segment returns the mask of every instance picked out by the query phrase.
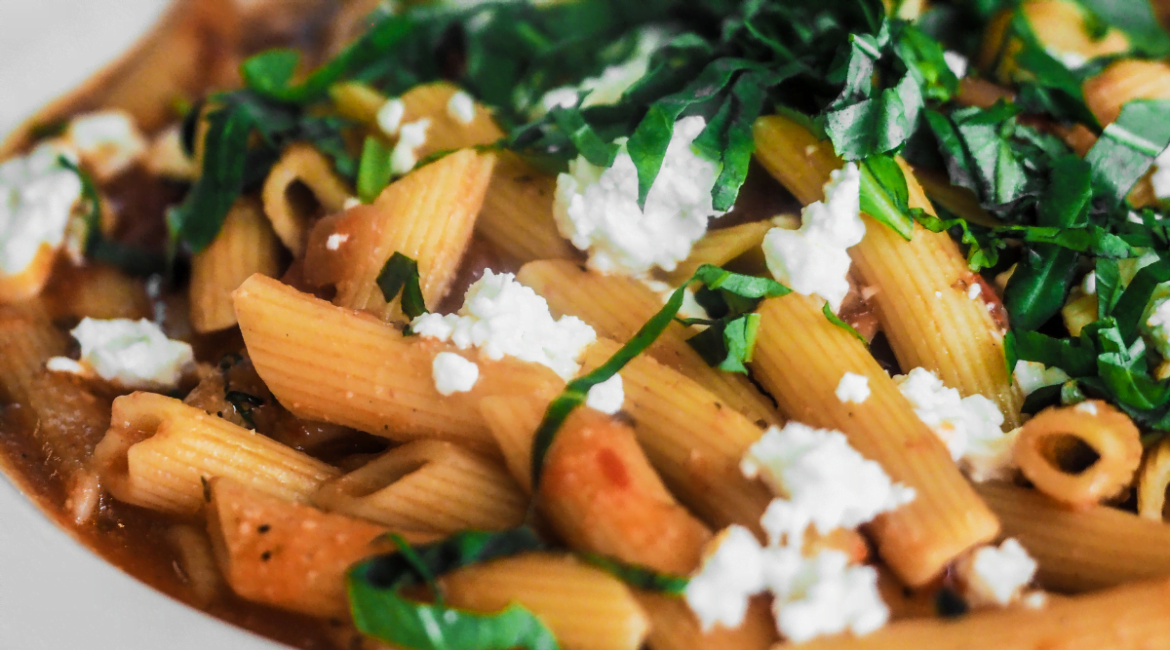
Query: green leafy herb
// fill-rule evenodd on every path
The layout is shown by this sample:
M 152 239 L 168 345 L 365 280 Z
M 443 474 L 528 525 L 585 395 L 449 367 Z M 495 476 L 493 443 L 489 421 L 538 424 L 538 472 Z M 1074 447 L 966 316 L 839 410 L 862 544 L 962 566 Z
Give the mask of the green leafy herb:
M 868 346 L 868 341 L 857 330 L 834 313 L 828 302 L 824 303 L 822 311 L 826 318 L 832 323 L 848 332 L 853 336 L 864 344 Z
M 365 139 L 358 171 L 356 188 L 359 200 L 367 204 L 372 203 L 389 184 L 392 178 L 391 160 L 392 148 L 379 138 L 371 136 Z
M 859 166 L 861 175 L 860 210 L 889 227 L 907 240 L 911 238 L 913 231 L 913 215 L 920 211 L 912 211 L 908 204 L 909 198 L 908 188 L 904 174 L 894 158 L 883 155 L 874 155 L 863 160 Z
M 1100 138 L 1084 159 L 1092 168 L 1092 177 L 1099 194 L 1110 201 L 1110 208 L 1119 205 L 1139 178 L 1146 173 L 1156 157 L 1170 144 L 1170 100 L 1132 100 L 1123 105 L 1119 118 L 1104 129 Z
M 1092 12 L 1093 17 L 1101 20 L 1104 24 L 1118 28 L 1126 33 L 1134 49 L 1148 56 L 1158 58 L 1170 55 L 1170 37 L 1154 15 L 1151 4 L 1143 0 L 1078 0 L 1085 8 Z
M 457 568 L 542 548 L 540 541 L 530 529 L 519 528 L 493 533 L 471 531 L 459 533 L 440 542 L 411 549 L 401 538 L 392 538 L 401 552 L 376 557 L 361 562 L 349 570 L 346 581 L 352 615 L 356 627 L 364 634 L 394 646 L 416 650 L 507 650 L 513 648 L 532 650 L 557 650 L 559 646 L 551 631 L 527 609 L 515 604 L 493 614 L 478 614 L 446 606 L 435 579 Z M 437 599 L 433 605 L 403 596 L 403 589 L 422 584 L 428 584 Z
M 225 393 L 225 399 L 228 403 L 232 404 L 241 417 L 250 428 L 255 429 L 256 425 L 254 419 L 253 408 L 264 405 L 265 401 L 261 398 L 245 392 L 236 390 L 227 390 Z
M 396 251 L 385 264 L 376 280 L 385 300 L 390 302 L 401 293 L 401 307 L 404 314 L 412 320 L 428 312 L 425 303 L 420 286 L 420 278 L 417 262 L 405 255 Z
M 628 564 L 614 558 L 593 554 L 582 554 L 581 557 L 584 561 L 609 573 L 636 589 L 681 597 L 690 581 L 689 577 L 676 575 L 663 574 L 646 567 Z

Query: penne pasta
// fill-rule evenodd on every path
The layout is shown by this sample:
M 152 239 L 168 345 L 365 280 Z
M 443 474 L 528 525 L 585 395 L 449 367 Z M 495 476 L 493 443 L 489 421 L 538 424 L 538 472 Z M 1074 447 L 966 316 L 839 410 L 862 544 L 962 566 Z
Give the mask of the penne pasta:
M 1046 588 L 1063 592 L 1082 592 L 1117 586 L 1129 582 L 1170 575 L 1170 527 L 1109 506 L 1094 505 L 1078 509 L 1070 509 L 1037 491 L 1002 483 L 991 482 L 977 485 L 978 492 L 1002 521 L 1004 535 L 1016 538 L 1038 562 L 1038 581 Z
M 489 110 L 477 102 L 472 102 L 471 119 L 464 122 L 465 115 L 459 115 L 450 109 L 452 98 L 460 89 L 448 82 L 436 82 L 417 86 L 400 96 L 405 109 L 402 119 L 403 124 L 423 119 L 430 120 L 426 142 L 415 151 L 420 160 L 436 153 L 493 144 L 505 135 L 496 124 Z
M 1096 594 L 1067 599 L 1054 599 L 1039 608 L 1018 607 L 969 614 L 957 620 L 929 619 L 900 621 L 860 638 L 841 636 L 814 640 L 800 646 L 809 650 L 899 650 L 909 648 L 930 648 L 934 650 L 962 650 L 975 647 L 1003 650 L 1038 650 L 1042 648 L 1060 648 L 1064 650 L 1142 650 L 1164 646 L 1170 636 L 1170 581 L 1160 580 L 1129 585 Z
M 647 644 L 651 650 L 690 650 L 697 647 L 706 650 L 741 650 L 755 648 L 767 648 L 776 641 L 776 632 L 772 623 L 766 597 L 753 598 L 742 625 L 734 630 L 718 626 L 704 632 L 684 600 L 674 597 L 645 592 L 638 592 L 638 601 L 648 613 L 652 622 Z
M 461 530 L 502 530 L 519 525 L 525 517 L 527 497 L 504 468 L 495 460 L 478 453 L 462 449 L 452 443 L 432 440 L 419 440 L 395 448 L 350 473 L 325 483 L 312 498 L 313 504 L 324 509 L 373 521 L 397 530 L 412 530 L 451 535 Z
M 979 277 L 968 270 L 963 255 L 947 233 L 932 233 L 917 225 L 909 242 L 887 227 L 865 216 L 866 234 L 861 243 L 848 250 L 858 271 L 874 291 L 871 302 L 876 306 L 878 317 L 902 368 L 925 367 L 965 396 L 980 394 L 996 402 L 1003 413 L 1007 430 L 1018 426 L 1022 395 L 1013 387 L 1005 365 L 1002 333 L 991 312 L 996 306 L 989 291 L 982 291 L 972 299 L 968 288 L 981 285 Z M 805 204 L 822 199 L 829 172 L 841 166 L 829 143 L 821 141 L 799 124 L 781 115 L 758 119 L 755 125 L 756 156 L 770 172 Z M 934 211 L 909 167 L 900 162 L 907 180 L 911 207 Z
M 1122 59 L 1110 65 L 1098 74 L 1085 81 L 1083 88 L 1086 104 L 1103 126 L 1114 122 L 1118 117 L 1124 104 L 1132 99 L 1170 99 L 1170 65 L 1163 61 L 1132 59 Z
M 283 244 L 296 258 L 304 254 L 306 241 L 313 222 L 320 217 L 341 211 L 352 192 L 336 174 L 328 160 L 314 148 L 308 145 L 301 144 L 289 147 L 267 176 L 261 193 L 264 211 L 271 223 L 273 231 Z
M 771 221 L 757 221 L 709 231 L 695 243 L 687 259 L 679 263 L 675 270 L 667 274 L 668 281 L 674 285 L 687 281 L 702 264 L 709 264 L 722 267 L 742 256 L 759 249 L 767 232 L 777 226 Z
M 639 356 L 621 371 L 625 398 L 622 410 L 632 418 L 632 426 L 640 446 L 673 494 L 713 528 L 720 529 L 734 523 L 747 527 L 762 537 L 760 518 L 773 497 L 766 486 L 743 475 L 739 465 L 746 451 L 763 434 L 760 427 L 691 380 L 647 356 Z M 595 368 L 610 358 L 621 346 L 603 338 L 588 349 L 584 361 L 584 370 Z
M 344 574 L 353 563 L 373 555 L 393 551 L 393 543 L 383 537 L 389 532 L 387 528 L 341 515 L 323 512 L 302 504 L 290 502 L 244 486 L 229 479 L 215 478 L 210 481 L 210 500 L 206 509 L 208 529 L 219 566 L 228 584 L 236 594 L 247 600 L 319 617 L 348 618 Z M 421 543 L 434 539 L 426 535 L 402 533 L 410 543 Z
M 481 374 L 473 390 L 444 397 L 436 390 L 431 376 L 434 356 L 441 351 L 454 351 L 454 346 L 427 339 L 403 337 L 399 330 L 370 315 L 333 305 L 263 276 L 253 276 L 235 292 L 234 302 L 244 340 L 255 369 L 280 403 L 299 418 L 336 424 L 400 441 L 427 438 L 445 439 L 482 450 L 491 450 L 495 443 L 477 408 L 479 399 L 492 394 L 542 395 L 550 400 L 564 385 L 562 380 L 545 367 L 508 358 L 497 361 L 477 359 Z
M 546 260 L 526 264 L 517 275 L 517 280 L 535 291 L 547 300 L 550 310 L 555 316 L 568 315 L 577 316 L 593 327 L 599 336 L 618 341 L 627 341 L 659 310 L 663 300 L 639 280 L 621 276 L 607 276 L 589 272 L 576 263 L 566 260 Z M 727 404 L 753 420 L 774 424 L 777 420 L 773 404 L 744 377 L 711 367 L 684 339 L 694 334 L 679 323 L 672 323 L 663 334 L 646 352 L 653 358 L 691 378 Z
M 641 647 L 650 623 L 638 601 L 621 581 L 572 557 L 546 553 L 530 553 L 460 569 L 441 578 L 440 584 L 450 605 L 475 611 L 496 612 L 513 603 L 518 603 L 538 616 L 550 629 L 565 650 L 636 650 Z
M 823 317 L 819 300 L 793 293 L 761 303 L 757 345 L 751 369 L 764 388 L 777 399 L 782 413 L 807 425 L 840 430 L 863 456 L 879 463 L 891 478 L 915 489 L 917 498 L 907 505 L 878 517 L 869 527 L 881 556 L 908 586 L 921 586 L 934 578 L 966 550 L 994 538 L 999 530 L 996 520 L 962 476 L 940 439 L 924 425 L 890 378 L 858 340 Z M 863 403 L 843 403 L 836 395 L 837 384 L 847 371 L 866 377 L 871 393 Z
M 19 306 L 0 305 L 0 400 L 18 403 L 27 404 L 30 398 L 34 379 L 43 371 L 45 362 L 51 357 L 65 354 L 69 339 L 54 327 L 40 304 L 33 303 Z
M 388 304 L 375 281 L 394 252 L 401 253 L 417 261 L 422 292 L 428 308 L 435 308 L 450 289 L 472 235 L 474 226 L 491 174 L 495 159 L 493 154 L 478 154 L 472 150 L 461 150 L 415 171 L 390 185 L 371 206 L 346 214 L 357 223 L 347 246 L 345 262 L 338 281 L 335 303 L 341 306 L 370 311 L 387 320 L 401 320 L 403 316 L 396 300 Z
M 60 265 L 53 279 L 45 288 L 39 299 L 53 319 L 72 318 L 87 318 L 104 319 L 125 318 L 135 320 L 153 316 L 151 303 L 142 281 L 132 277 L 110 265 L 92 263 L 80 268 Z
M 229 212 L 220 233 L 208 248 L 193 257 L 191 264 L 191 275 L 189 295 L 191 323 L 196 332 L 205 333 L 226 329 L 235 325 L 236 321 L 231 294 L 244 281 L 256 273 L 272 277 L 278 275 L 280 268 L 280 243 L 257 202 L 247 199 L 240 199 Z
M 1166 493 L 1170 483 L 1170 440 L 1164 439 L 1148 450 L 1137 480 L 1137 504 L 1138 514 L 1144 518 L 1160 522 L 1165 521 L 1165 511 Z
M 205 485 L 212 477 L 228 477 L 263 493 L 290 500 L 306 501 L 324 481 L 340 474 L 335 468 L 256 433 L 229 423 L 170 397 L 139 392 L 114 400 L 111 428 L 93 453 L 104 486 L 116 498 L 124 502 L 169 513 L 192 514 L 198 511 L 205 499 Z
M 556 188 L 555 178 L 537 171 L 514 152 L 501 151 L 485 196 L 481 212 L 476 225 L 477 233 L 501 255 L 509 266 L 516 267 L 535 260 L 548 259 L 578 260 L 583 256 L 558 232 L 553 216 L 553 204 Z
M 187 584 L 197 603 L 204 606 L 208 605 L 218 597 L 223 587 L 223 578 L 218 567 L 206 532 L 189 524 L 176 524 L 166 531 L 166 539 L 176 551 L 180 568 Z

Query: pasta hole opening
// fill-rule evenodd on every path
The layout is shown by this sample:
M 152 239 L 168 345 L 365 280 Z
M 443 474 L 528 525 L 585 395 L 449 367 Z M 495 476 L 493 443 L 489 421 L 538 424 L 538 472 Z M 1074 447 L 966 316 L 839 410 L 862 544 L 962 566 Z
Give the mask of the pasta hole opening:
M 295 180 L 286 187 L 284 195 L 285 201 L 290 214 L 296 221 L 307 226 L 325 216 L 325 208 L 318 200 L 314 191 L 301 180 Z
M 346 493 L 355 498 L 360 498 L 368 496 L 395 483 L 420 470 L 430 463 L 428 459 L 403 459 L 398 462 L 384 465 L 378 468 L 379 471 L 366 473 L 359 478 L 356 474 L 350 477 L 355 480 L 343 482 Z
M 1065 473 L 1072 475 L 1079 475 L 1088 470 L 1100 460 L 1101 456 L 1095 449 L 1079 437 L 1069 434 L 1059 434 L 1046 437 L 1037 443 L 1039 452 L 1052 466 Z

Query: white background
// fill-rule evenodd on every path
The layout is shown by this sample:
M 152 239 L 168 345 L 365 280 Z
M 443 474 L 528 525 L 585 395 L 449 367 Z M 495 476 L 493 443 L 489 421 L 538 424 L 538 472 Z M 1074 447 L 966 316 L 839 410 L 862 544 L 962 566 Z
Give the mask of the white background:
M 0 478 L 0 650 L 269 650 L 279 647 L 229 627 L 154 592 L 100 560 L 46 520 L 6 481 Z M 158 17 L 167 0 L 0 0 L 0 133 L 5 133 L 43 104 L 75 86 L 127 48 Z

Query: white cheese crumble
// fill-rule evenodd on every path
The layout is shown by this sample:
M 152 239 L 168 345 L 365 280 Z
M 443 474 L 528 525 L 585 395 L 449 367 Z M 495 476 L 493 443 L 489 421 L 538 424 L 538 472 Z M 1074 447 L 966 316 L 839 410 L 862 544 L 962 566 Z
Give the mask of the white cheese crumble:
M 977 282 L 972 284 L 968 288 L 967 293 L 968 299 L 974 300 L 978 298 L 982 293 L 982 285 Z
M 709 219 L 723 214 L 713 209 L 711 194 L 718 172 L 716 164 L 697 156 L 691 144 L 707 125 L 703 117 L 693 116 L 677 121 L 660 170 L 649 192 L 643 210 L 638 205 L 638 172 L 623 142 L 612 167 L 605 169 L 595 166 L 580 156 L 570 163 L 569 172 L 558 175 L 554 214 L 559 231 L 579 249 L 589 251 L 589 267 L 600 272 L 640 276 L 656 266 L 669 271 L 688 256 L 694 243 L 705 233 Z
M 347 197 L 343 203 L 343 210 L 349 210 L 355 207 L 362 205 L 361 200 L 356 197 Z
M 475 106 L 473 98 L 466 92 L 461 90 L 453 94 L 449 100 L 446 107 L 447 112 L 450 117 L 457 122 L 464 125 L 469 125 L 475 119 Z
M 894 380 L 900 391 L 910 402 L 917 416 L 943 441 L 954 460 L 958 462 L 971 479 L 980 482 L 996 478 L 1011 477 L 1012 453 L 1016 432 L 1004 433 L 1001 429 L 1004 419 L 996 404 L 980 394 L 961 398 L 959 391 L 948 387 L 933 373 L 923 368 L 916 368 L 906 375 L 895 376 Z
M 955 76 L 961 79 L 965 77 L 968 71 L 969 63 L 967 57 L 953 50 L 946 50 L 943 54 L 944 60 L 947 66 Z
M 624 389 L 621 375 L 616 374 L 609 379 L 592 387 L 587 393 L 586 406 L 610 415 L 614 415 L 620 411 L 624 402 Z
M 60 165 L 57 159 L 62 155 L 76 162 L 76 156 L 56 144 L 44 143 L 25 156 L 11 159 L 0 165 L 0 275 L 16 275 L 24 271 L 35 260 L 42 244 L 57 250 L 63 243 L 73 206 L 81 197 L 82 185 L 78 175 Z
M 399 131 L 399 138 L 391 154 L 391 172 L 396 175 L 404 175 L 413 169 L 418 161 L 416 150 L 425 144 L 427 139 L 427 131 L 431 122 L 429 118 L 422 119 L 402 125 Z
M 769 231 L 765 237 L 763 247 L 768 268 L 776 280 L 805 295 L 818 295 L 828 301 L 833 311 L 838 311 L 849 288 L 847 276 L 851 261 L 846 249 L 859 243 L 865 234 L 865 225 L 860 216 L 859 200 L 860 192 L 860 173 L 855 163 L 848 163 L 843 169 L 834 171 L 829 182 L 824 187 L 825 199 L 806 206 L 802 213 L 802 225 L 797 231 L 777 227 Z
M 1085 401 L 1077 404 L 1074 408 L 1076 411 L 1085 413 L 1094 416 L 1098 415 L 1098 409 L 1096 403 L 1091 401 Z
M 1153 344 L 1157 351 L 1165 358 L 1170 358 L 1170 299 L 1163 299 L 1156 302 L 1153 310 L 1147 319 L 1145 324 Z
M 71 120 L 65 133 L 66 140 L 76 149 L 85 165 L 100 179 L 110 179 L 129 168 L 146 154 L 148 146 L 146 141 L 135 125 L 131 116 L 123 111 L 112 110 L 82 115 Z
M 583 94 L 585 99 L 581 102 L 582 108 L 600 105 L 610 105 L 616 103 L 628 89 L 645 76 L 648 70 L 651 57 L 667 40 L 667 34 L 658 28 L 645 28 L 639 34 L 635 52 L 623 63 L 609 66 L 598 76 L 584 79 L 578 86 L 564 86 L 548 91 L 539 101 L 532 117 L 539 117 L 553 108 L 560 107 L 568 108 L 576 106 Z
M 877 588 L 877 571 L 871 567 L 850 565 L 845 553 L 827 548 L 811 558 L 804 558 L 796 548 L 765 549 L 765 569 L 768 586 L 774 595 L 773 608 L 778 631 L 790 642 L 802 643 L 819 636 L 849 631 L 859 636 L 880 628 L 888 621 L 889 612 Z
M 1023 590 L 1033 579 L 1038 564 L 1013 537 L 1003 541 L 999 547 L 983 546 L 956 564 L 956 569 L 965 588 L 964 593 L 969 603 L 974 606 L 996 605 L 1005 606 L 1019 598 Z
M 340 250 L 339 249 L 341 245 L 349 240 L 349 234 L 345 233 L 333 233 L 326 239 L 326 249 L 332 251 Z
M 457 314 L 424 314 L 413 320 L 411 330 L 420 336 L 453 342 L 459 349 L 478 348 L 482 356 L 495 361 L 507 355 L 549 367 L 568 382 L 580 369 L 578 359 L 586 348 L 597 339 L 594 330 L 578 318 L 571 316 L 554 319 L 550 313 L 547 302 L 530 288 L 518 283 L 510 272 L 497 274 L 487 268 L 482 278 L 471 285 L 465 294 L 464 303 Z
M 388 136 L 393 136 L 397 134 L 401 125 L 401 122 L 405 114 L 405 104 L 400 98 L 392 98 L 383 103 L 377 112 L 376 119 L 379 128 Z
M 827 533 L 837 528 L 853 528 L 913 500 L 915 490 L 891 481 L 879 464 L 865 458 L 850 446 L 845 435 L 837 431 L 813 428 L 797 422 L 789 422 L 783 429 L 773 426 L 746 452 L 740 468 L 748 478 L 760 477 L 777 494 L 784 495 L 798 512 L 789 532 L 798 534 L 811 522 L 819 532 Z M 800 517 L 806 519 L 801 526 Z
M 1165 199 L 1170 198 L 1170 146 L 1157 156 L 1154 161 L 1150 178 L 1156 198 Z
M 764 590 L 764 552 L 754 536 L 746 527 L 732 524 L 707 545 L 702 566 L 690 580 L 684 592 L 688 604 L 695 613 L 703 629 L 708 630 L 716 624 L 729 628 L 739 627 L 743 622 L 749 605 L 750 598 Z
M 181 125 L 175 125 L 166 129 L 154 138 L 144 160 L 145 167 L 155 175 L 174 179 L 191 181 L 198 178 L 200 171 L 199 167 L 194 158 L 187 153 L 182 142 Z
M 696 300 L 696 290 L 688 285 L 684 291 L 682 304 L 679 309 L 677 315 L 681 318 L 689 318 L 707 320 L 711 317 L 702 305 Z M 643 276 L 638 279 L 658 295 L 663 305 L 667 303 L 674 292 L 678 288 L 664 282 Z M 697 325 L 693 327 L 703 327 Z
M 842 377 L 836 389 L 835 394 L 839 401 L 843 403 L 851 402 L 860 404 L 865 402 L 871 394 L 871 390 L 868 385 L 868 378 L 851 372 L 846 372 Z
M 479 377 L 479 368 L 477 364 L 451 352 L 441 352 L 435 356 L 432 365 L 432 374 L 436 389 L 442 396 L 448 396 L 458 392 L 469 392 L 477 382 Z
M 1057 367 L 1048 368 L 1043 363 L 1030 361 L 1018 360 L 1013 370 L 1013 379 L 1025 396 L 1029 395 L 1040 388 L 1051 385 L 1062 384 L 1071 378 L 1065 371 Z
M 1096 294 L 1096 283 L 1097 277 L 1095 271 L 1087 274 L 1084 277 L 1081 285 L 1082 289 L 1086 295 L 1092 295 Z
M 80 345 L 81 351 L 79 366 L 88 374 L 92 373 L 106 380 L 129 389 L 165 390 L 176 387 L 186 369 L 194 363 L 193 350 L 189 344 L 169 339 L 156 324 L 144 319 L 136 321 L 125 319 L 101 320 L 85 318 L 71 333 Z M 62 361 L 71 361 L 63 358 L 53 358 L 48 365 L 49 369 L 76 372 L 78 368 Z

